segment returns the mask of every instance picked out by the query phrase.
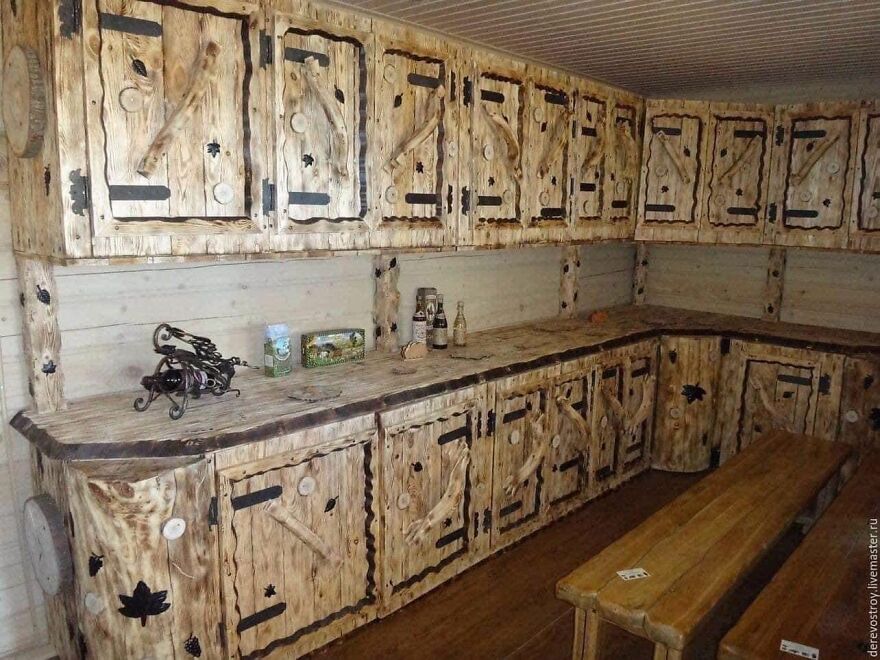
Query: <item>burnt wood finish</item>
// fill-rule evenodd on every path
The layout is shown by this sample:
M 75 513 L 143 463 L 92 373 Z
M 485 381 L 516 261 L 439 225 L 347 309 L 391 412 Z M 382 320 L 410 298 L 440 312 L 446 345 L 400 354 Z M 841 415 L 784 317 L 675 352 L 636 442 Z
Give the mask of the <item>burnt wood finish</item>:
M 843 387 L 841 397 L 839 431 L 838 440 L 862 448 L 880 448 L 880 358 L 875 357 L 847 357 L 844 366 Z
M 655 658 L 690 657 L 687 653 L 708 646 L 698 657 L 714 657 L 717 641 L 699 633 L 711 614 L 740 585 L 750 571 L 782 537 L 803 510 L 811 506 L 829 482 L 835 482 L 852 452 L 848 447 L 775 430 L 653 516 L 558 583 L 557 595 L 580 610 L 580 635 L 576 631 L 573 658 L 602 658 L 603 629 L 620 628 L 655 645 Z M 625 581 L 616 573 L 623 567 L 644 569 L 650 577 L 640 580 Z
M 859 114 L 859 131 L 856 170 L 853 191 L 853 198 L 849 236 L 849 246 L 855 250 L 880 252 L 880 102 L 874 101 L 864 104 Z
M 292 400 L 272 382 L 248 373 L 240 374 L 242 396 L 192 407 L 186 418 L 175 423 L 160 412 L 141 416 L 130 409 L 131 393 L 113 394 L 69 403 L 67 411 L 42 414 L 23 410 L 12 419 L 12 425 L 49 457 L 71 459 L 194 455 L 262 440 L 362 414 L 370 414 L 422 398 L 580 358 L 599 355 L 609 350 L 664 335 L 722 336 L 722 354 L 743 342 L 765 343 L 780 350 L 804 351 L 807 355 L 835 354 L 834 359 L 862 353 L 880 356 L 880 339 L 877 335 L 640 305 L 611 309 L 607 322 L 593 325 L 581 319 L 554 319 L 469 335 L 469 348 L 491 356 L 481 361 L 457 360 L 433 351 L 412 374 L 394 373 L 400 357 L 370 352 L 363 364 L 342 365 L 310 375 L 308 384 L 341 387 L 343 395 L 330 401 L 312 403 Z M 82 428 L 102 429 L 102 433 L 83 436 Z M 740 391 L 741 384 L 734 385 L 728 391 Z

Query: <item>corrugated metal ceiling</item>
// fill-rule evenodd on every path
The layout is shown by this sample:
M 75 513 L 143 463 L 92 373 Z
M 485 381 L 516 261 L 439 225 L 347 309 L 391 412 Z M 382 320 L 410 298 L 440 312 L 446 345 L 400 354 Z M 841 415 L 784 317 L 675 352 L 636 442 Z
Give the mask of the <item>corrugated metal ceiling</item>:
M 654 97 L 675 96 L 752 100 L 755 96 L 770 95 L 770 100 L 796 99 L 806 92 L 826 98 L 880 96 L 880 0 L 380 0 L 340 0 L 342 4 L 430 28 L 605 81 Z

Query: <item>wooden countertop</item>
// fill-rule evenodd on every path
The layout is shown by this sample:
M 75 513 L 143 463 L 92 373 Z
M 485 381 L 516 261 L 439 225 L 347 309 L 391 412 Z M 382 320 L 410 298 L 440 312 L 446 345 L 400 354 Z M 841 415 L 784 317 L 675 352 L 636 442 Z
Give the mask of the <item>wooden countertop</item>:
M 431 352 L 424 360 L 406 363 L 396 354 L 369 353 L 363 362 L 316 369 L 297 368 L 290 377 L 272 379 L 259 372 L 241 370 L 232 383 L 243 391 L 238 398 L 231 394 L 192 401 L 183 419 L 172 421 L 162 400 L 157 400 L 149 410 L 139 414 L 131 405 L 143 390 L 72 400 L 67 410 L 43 414 L 21 411 L 10 423 L 48 457 L 71 460 L 149 457 L 192 456 L 365 414 L 371 414 L 412 401 L 533 369 L 594 354 L 638 340 L 663 335 L 716 335 L 847 354 L 870 354 L 880 357 L 880 334 L 781 323 L 653 306 L 625 306 L 608 310 L 608 321 L 593 325 L 585 319 L 551 319 L 470 334 L 467 349 Z M 320 385 L 341 389 L 341 395 L 331 400 L 313 403 L 290 399 L 287 392 L 302 385 Z

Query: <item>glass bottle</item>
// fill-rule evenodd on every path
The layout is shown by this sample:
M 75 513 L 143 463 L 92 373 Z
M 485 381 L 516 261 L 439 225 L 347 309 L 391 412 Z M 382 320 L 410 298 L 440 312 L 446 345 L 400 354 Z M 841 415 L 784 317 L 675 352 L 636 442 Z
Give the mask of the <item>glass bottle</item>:
M 466 346 L 467 328 L 467 323 L 464 312 L 464 301 L 458 301 L 457 306 L 457 313 L 453 327 L 453 342 L 454 346 Z
M 426 344 L 427 329 L 426 316 L 422 306 L 421 300 L 417 300 L 417 305 L 416 310 L 412 318 L 412 342 Z
M 446 349 L 448 346 L 448 326 L 443 304 L 443 295 L 437 294 L 437 307 L 433 327 L 433 347 L 436 349 Z

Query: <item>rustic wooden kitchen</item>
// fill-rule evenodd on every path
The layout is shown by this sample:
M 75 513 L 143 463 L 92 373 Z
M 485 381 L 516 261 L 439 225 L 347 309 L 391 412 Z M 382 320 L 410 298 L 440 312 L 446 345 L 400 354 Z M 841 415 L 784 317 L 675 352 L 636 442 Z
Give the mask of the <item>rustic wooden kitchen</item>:
M 778 81 L 778 90 L 733 73 L 714 88 L 704 80 L 716 57 L 698 39 L 686 3 L 671 3 L 694 56 L 665 59 L 660 35 L 656 70 L 636 72 L 623 48 L 602 59 L 601 38 L 634 42 L 623 17 L 599 1 L 0 0 L 3 120 L 0 126 L 0 658 L 818 658 L 878 657 L 878 520 L 880 518 L 880 7 L 860 4 L 841 22 L 871 38 L 872 63 L 854 46 L 863 78 L 846 66 L 849 32 L 823 43 L 813 28 L 787 24 L 780 2 L 762 3 L 783 37 L 810 29 L 810 49 L 781 57 L 778 71 L 755 55 L 756 74 Z M 828 48 L 825 73 L 795 62 Z M 632 25 L 650 25 L 651 3 L 634 3 Z M 704 16 L 710 38 L 727 6 L 718 2 Z M 831 0 L 803 4 L 802 11 L 830 12 Z M 583 48 L 554 47 L 554 29 Z

